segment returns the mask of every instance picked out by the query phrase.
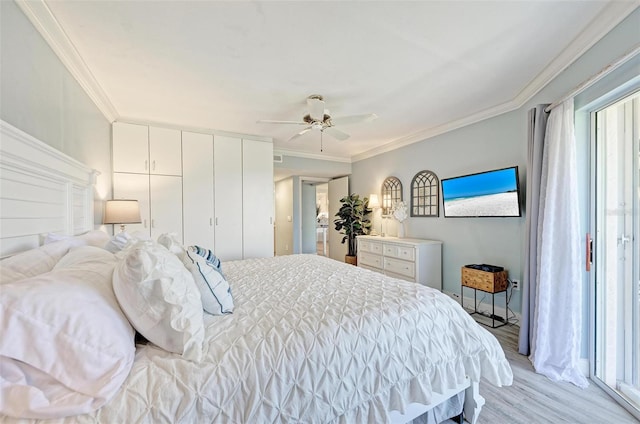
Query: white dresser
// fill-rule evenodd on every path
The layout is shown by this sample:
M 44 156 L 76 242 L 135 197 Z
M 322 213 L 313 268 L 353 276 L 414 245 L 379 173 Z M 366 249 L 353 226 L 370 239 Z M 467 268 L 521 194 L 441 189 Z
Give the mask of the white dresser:
M 434 240 L 373 236 L 357 236 L 358 252 L 357 266 L 376 271 L 397 278 L 419 283 L 442 291 L 442 242 Z

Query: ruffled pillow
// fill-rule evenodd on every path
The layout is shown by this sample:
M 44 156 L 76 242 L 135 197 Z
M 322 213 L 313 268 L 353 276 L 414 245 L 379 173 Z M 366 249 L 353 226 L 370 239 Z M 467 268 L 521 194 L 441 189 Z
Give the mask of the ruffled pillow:
M 172 253 L 178 257 L 183 262 L 186 254 L 185 249 L 181 243 L 176 239 L 176 234 L 172 233 L 164 233 L 159 236 L 157 240 L 159 244 L 163 246 Z
M 123 251 L 121 260 L 114 271 L 113 288 L 122 309 L 136 330 L 151 342 L 168 351 L 180 354 L 187 359 L 200 362 L 202 355 L 202 346 L 204 338 L 203 312 L 199 292 L 190 273 L 176 256 L 160 245 L 151 241 L 140 241 Z
M 200 293 L 203 309 L 207 312 L 214 315 L 219 315 L 228 314 L 233 312 L 234 305 L 230 287 L 223 274 L 221 268 L 221 262 L 210 250 L 195 246 L 191 246 L 187 249 L 177 240 L 175 234 L 166 233 L 162 234 L 158 237 L 158 243 L 166 248 L 182 261 L 187 270 L 189 270 Z

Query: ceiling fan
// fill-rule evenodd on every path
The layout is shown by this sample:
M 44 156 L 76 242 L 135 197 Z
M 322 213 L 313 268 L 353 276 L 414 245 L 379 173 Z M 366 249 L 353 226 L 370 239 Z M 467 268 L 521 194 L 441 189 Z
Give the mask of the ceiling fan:
M 341 141 L 348 139 L 350 135 L 335 128 L 336 125 L 340 126 L 364 122 L 370 122 L 376 119 L 377 115 L 372 113 L 370 114 L 356 115 L 333 118 L 329 115 L 329 111 L 324 108 L 325 104 L 322 95 L 317 94 L 313 94 L 307 97 L 307 104 L 309 112 L 303 117 L 302 122 L 296 121 L 262 120 L 256 122 L 261 123 L 285 124 L 302 125 L 306 125 L 307 127 L 290 138 L 289 141 L 293 140 L 312 130 L 320 130 L 321 134 L 325 132 L 335 138 Z

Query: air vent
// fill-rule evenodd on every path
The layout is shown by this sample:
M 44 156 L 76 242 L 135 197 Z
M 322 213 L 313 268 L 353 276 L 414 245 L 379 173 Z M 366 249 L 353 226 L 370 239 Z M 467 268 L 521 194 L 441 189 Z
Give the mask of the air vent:
M 276 163 L 283 163 L 283 155 L 281 154 L 274 154 L 273 157 L 273 161 Z

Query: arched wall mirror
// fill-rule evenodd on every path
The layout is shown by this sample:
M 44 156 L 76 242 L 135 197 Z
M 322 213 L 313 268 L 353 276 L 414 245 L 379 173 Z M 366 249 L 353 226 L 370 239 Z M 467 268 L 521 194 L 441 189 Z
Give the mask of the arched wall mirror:
M 396 177 L 391 176 L 386 178 L 383 183 L 381 191 L 382 197 L 382 215 L 388 215 L 391 213 L 391 209 L 394 203 L 403 200 L 402 189 L 402 184 L 400 180 Z
M 414 176 L 411 185 L 411 211 L 410 215 L 413 217 L 439 217 L 439 179 L 433 172 L 426 170 L 418 173 Z

